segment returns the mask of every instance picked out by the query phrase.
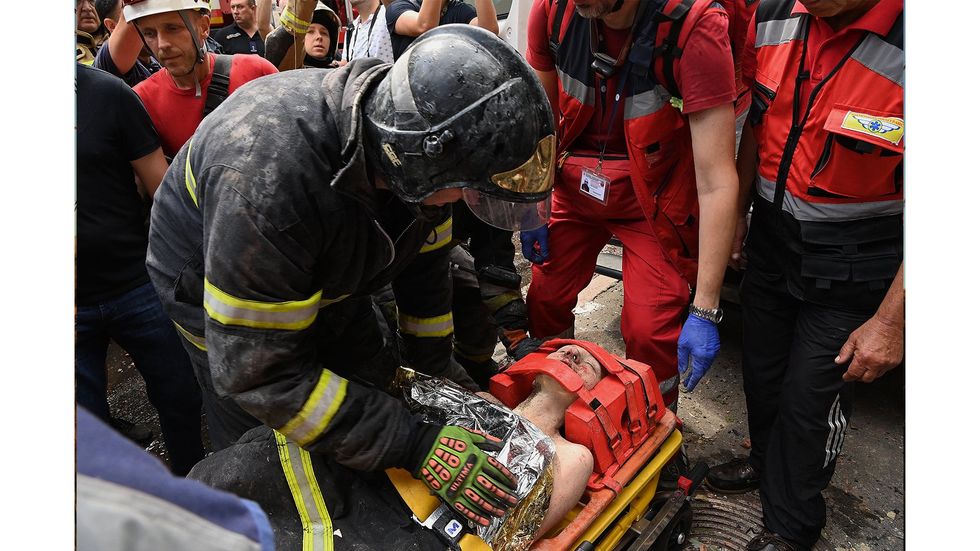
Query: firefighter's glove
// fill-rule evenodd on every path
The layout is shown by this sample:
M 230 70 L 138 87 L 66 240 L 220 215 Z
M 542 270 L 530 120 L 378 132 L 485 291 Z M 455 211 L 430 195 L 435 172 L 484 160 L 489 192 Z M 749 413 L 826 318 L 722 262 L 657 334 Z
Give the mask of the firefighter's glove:
M 541 264 L 549 257 L 548 236 L 548 229 L 546 224 L 538 228 L 520 232 L 520 238 L 522 250 L 522 255 L 530 262 L 536 264 Z
M 717 325 L 713 322 L 694 315 L 690 313 L 683 327 L 678 342 L 678 368 L 681 379 L 681 390 L 688 392 L 692 391 L 711 366 L 720 349 L 720 340 Z
M 459 513 L 480 526 L 489 526 L 491 517 L 502 517 L 506 509 L 518 503 L 514 492 L 517 487 L 516 477 L 503 465 L 485 451 L 498 451 L 501 447 L 500 441 L 456 426 L 445 426 L 439 431 L 431 448 L 415 475 L 426 483 L 432 491 Z

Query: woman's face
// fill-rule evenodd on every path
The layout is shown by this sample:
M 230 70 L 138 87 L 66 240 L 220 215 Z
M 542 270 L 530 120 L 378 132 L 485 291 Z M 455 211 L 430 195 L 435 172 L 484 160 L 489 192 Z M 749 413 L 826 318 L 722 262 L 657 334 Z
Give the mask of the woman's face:
M 314 23 L 310 25 L 305 37 L 304 48 L 306 53 L 312 57 L 321 60 L 325 59 L 331 46 L 330 34 L 325 26 Z
M 601 367 L 599 363 L 588 351 L 577 345 L 565 345 L 547 356 L 547 358 L 560 361 L 564 363 L 574 371 L 581 376 L 586 388 L 590 389 L 594 388 L 603 375 Z

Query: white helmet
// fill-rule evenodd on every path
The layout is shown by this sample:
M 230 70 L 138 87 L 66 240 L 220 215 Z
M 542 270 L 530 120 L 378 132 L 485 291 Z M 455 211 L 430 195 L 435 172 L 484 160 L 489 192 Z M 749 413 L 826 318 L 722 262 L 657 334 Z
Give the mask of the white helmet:
M 143 17 L 160 13 L 183 10 L 201 10 L 205 12 L 210 12 L 209 0 L 123 0 L 123 14 L 127 22 L 131 22 Z

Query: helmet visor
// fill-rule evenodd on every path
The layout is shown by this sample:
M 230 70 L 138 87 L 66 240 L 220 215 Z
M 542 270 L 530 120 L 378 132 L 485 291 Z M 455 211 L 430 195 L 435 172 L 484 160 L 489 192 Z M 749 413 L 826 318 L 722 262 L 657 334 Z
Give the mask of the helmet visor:
M 541 139 L 538 143 L 532 156 L 520 166 L 512 170 L 492 175 L 490 180 L 499 188 L 516 193 L 525 194 L 535 194 L 547 191 L 552 188 L 554 181 L 555 153 L 555 135 L 551 134 Z
M 523 231 L 537 228 L 547 223 L 551 213 L 551 196 L 550 191 L 541 201 L 528 203 L 522 202 L 512 202 L 492 196 L 473 188 L 463 188 L 462 192 L 464 200 L 476 217 L 488 224 L 501 229 L 512 231 Z

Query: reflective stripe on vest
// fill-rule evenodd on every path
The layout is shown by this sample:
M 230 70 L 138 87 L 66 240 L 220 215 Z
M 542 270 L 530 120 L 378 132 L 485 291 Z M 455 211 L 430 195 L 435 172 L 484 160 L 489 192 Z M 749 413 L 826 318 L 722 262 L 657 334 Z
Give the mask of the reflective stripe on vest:
M 402 333 L 419 337 L 442 337 L 447 336 L 453 333 L 454 329 L 452 312 L 438 316 L 425 318 L 412 316 L 400 313 L 398 317 L 399 329 Z
M 184 168 L 185 172 L 185 185 L 191 198 L 195 205 L 199 208 L 196 192 L 197 188 L 196 180 L 193 174 L 190 161 L 192 146 L 192 142 L 189 141 L 186 155 Z
M 441 248 L 450 243 L 452 236 L 452 217 L 449 217 L 446 221 L 434 228 L 426 240 L 426 244 L 421 247 L 419 253 L 425 253 L 430 252 Z M 432 242 L 428 242 L 430 237 Z
M 332 522 L 313 470 L 310 454 L 278 432 L 274 431 L 280 462 L 302 525 L 303 535 L 303 551 L 333 551 L 333 533 Z
M 810 202 L 788 193 L 783 195 L 782 209 L 799 221 L 849 221 L 865 219 L 873 217 L 901 214 L 904 210 L 904 199 L 869 202 L 841 203 L 820 203 Z M 759 195 L 771 203 L 774 199 L 776 183 L 757 174 L 756 188 Z
M 904 88 L 905 78 L 905 60 L 904 51 L 874 35 L 869 35 L 854 52 L 851 57 L 869 69 Z
M 671 97 L 669 92 L 661 85 L 657 85 L 653 89 L 629 96 L 625 99 L 624 108 L 624 119 L 627 120 L 635 119 L 654 114 L 666 105 L 670 104 Z
M 327 427 L 339 409 L 345 398 L 348 381 L 342 377 L 333 373 L 329 370 L 323 369 L 316 385 L 308 398 L 298 413 L 284 425 L 276 430 L 302 446 L 308 444 L 318 438 Z
M 201 351 L 207 351 L 205 338 L 191 333 L 175 321 L 172 320 L 178 331 L 185 339 Z
M 265 302 L 243 299 L 231 295 L 219 289 L 205 278 L 204 285 L 204 307 L 209 317 L 224 325 L 232 325 L 266 329 L 295 330 L 305 329 L 313 323 L 317 316 L 322 290 L 316 293 L 308 299 L 297 301 Z
M 595 102 L 595 88 L 576 79 L 559 68 L 557 70 L 558 78 L 565 93 L 573 97 L 581 104 L 592 106 Z
M 756 48 L 767 46 L 773 46 L 794 40 L 801 39 L 804 28 L 802 19 L 798 17 L 788 19 L 760 22 L 757 27 L 757 35 L 755 44 Z

